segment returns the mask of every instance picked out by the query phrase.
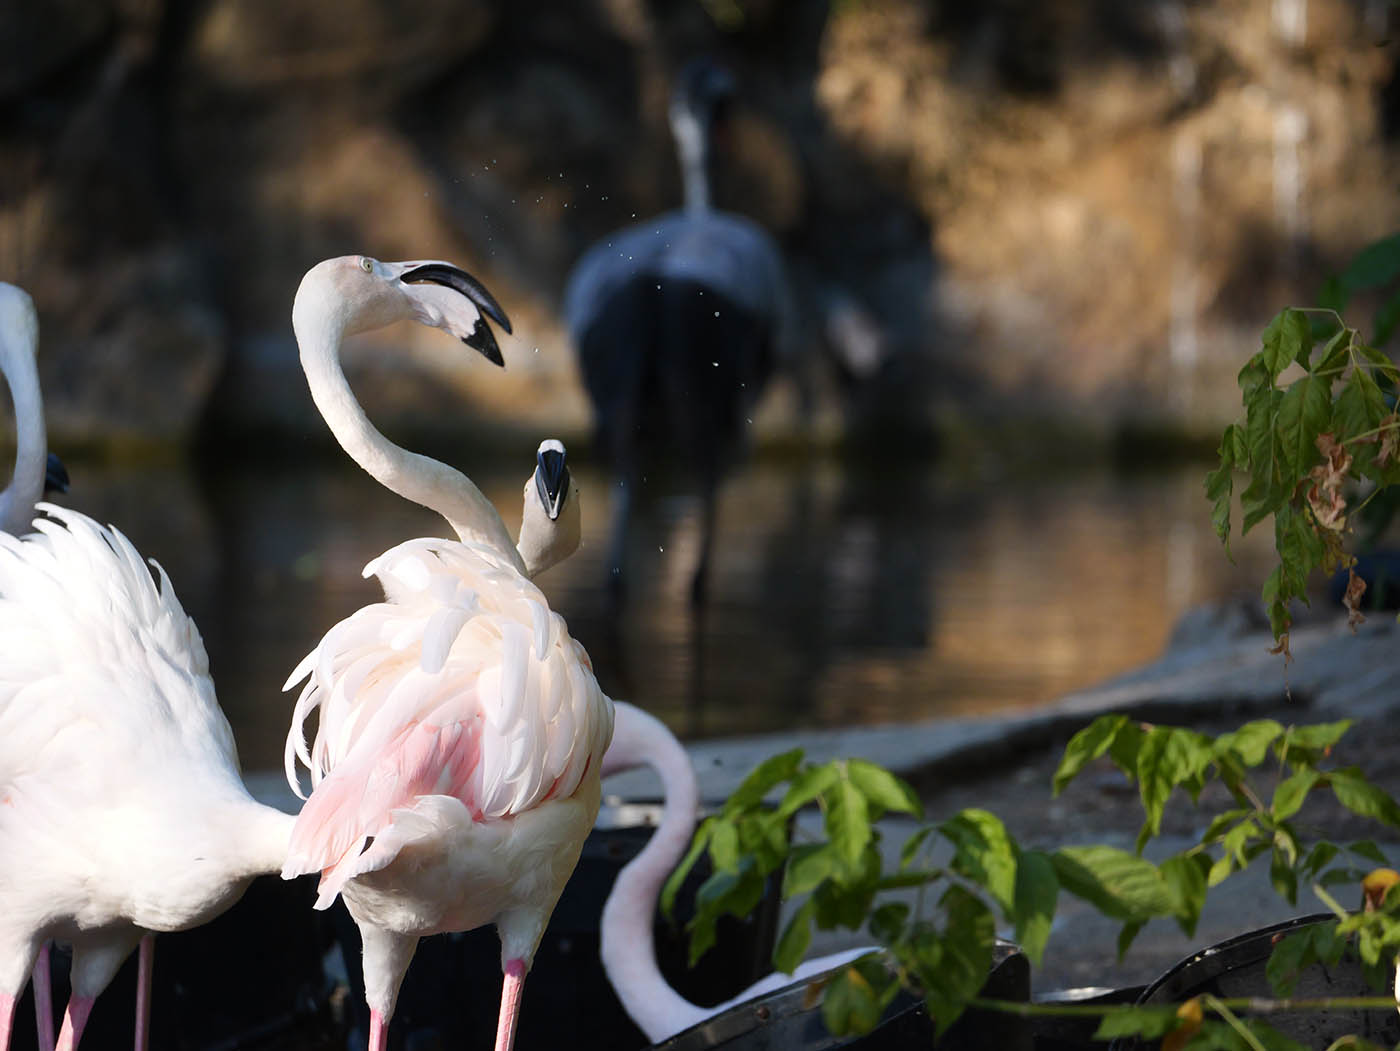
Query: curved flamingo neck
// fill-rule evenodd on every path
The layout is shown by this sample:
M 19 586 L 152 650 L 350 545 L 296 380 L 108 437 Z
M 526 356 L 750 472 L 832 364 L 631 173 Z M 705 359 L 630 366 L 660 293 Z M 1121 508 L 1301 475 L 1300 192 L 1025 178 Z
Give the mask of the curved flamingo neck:
M 13 474 L 10 483 L 0 495 L 0 529 L 15 535 L 28 531 L 33 518 L 35 505 L 42 496 L 45 478 L 47 453 L 45 424 L 35 356 L 37 332 L 0 333 L 0 368 L 10 389 L 14 409 L 16 429 L 16 454 Z
M 395 494 L 439 513 L 463 541 L 480 541 L 496 549 L 523 573 L 524 565 L 495 508 L 467 476 L 446 464 L 397 446 L 374 427 L 353 394 L 340 362 L 340 349 L 349 315 L 341 304 L 326 304 L 324 294 L 306 294 L 305 286 L 299 291 L 293 310 L 293 326 L 298 342 L 301 362 L 315 404 L 340 445 L 360 467 Z
M 653 940 L 653 916 L 661 887 L 690 844 L 699 804 L 699 787 L 687 753 L 672 734 L 655 718 L 625 702 L 615 702 L 615 735 L 603 762 L 603 776 L 643 764 L 651 766 L 662 782 L 665 799 L 663 818 L 644 849 L 619 873 L 603 909 L 600 936 L 600 954 L 605 971 L 629 1015 L 654 1043 L 708 1017 L 709 1011 L 686 1000 L 668 984 L 657 966 Z

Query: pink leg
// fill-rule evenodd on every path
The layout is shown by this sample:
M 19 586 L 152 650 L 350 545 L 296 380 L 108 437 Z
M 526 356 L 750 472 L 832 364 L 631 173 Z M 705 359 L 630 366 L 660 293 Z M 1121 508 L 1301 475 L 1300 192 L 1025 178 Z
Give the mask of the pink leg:
M 525 964 L 520 958 L 507 961 L 504 970 L 504 977 L 497 1036 L 494 1051 L 512 1051 L 517 1028 L 525 973 Z
M 384 1020 L 377 1010 L 371 1009 L 370 1026 L 368 1042 L 369 1051 L 387 1051 L 387 1026 Z
M 147 1051 L 149 1033 L 153 968 L 154 934 L 146 934 L 140 939 L 138 959 L 138 983 L 135 1010 L 135 1032 L 134 1045 L 135 1051 Z
M 41 947 L 33 972 L 32 978 L 38 1040 L 40 1051 L 55 1051 L 55 1037 L 52 998 L 50 961 L 50 943 L 46 942 Z
M 14 1017 L 17 1005 L 17 999 L 11 994 L 0 994 L 0 1051 L 9 1051 Z
M 74 995 L 70 999 L 66 1009 L 58 1038 L 57 1051 L 76 1051 L 79 1042 L 95 1002 L 95 998 Z

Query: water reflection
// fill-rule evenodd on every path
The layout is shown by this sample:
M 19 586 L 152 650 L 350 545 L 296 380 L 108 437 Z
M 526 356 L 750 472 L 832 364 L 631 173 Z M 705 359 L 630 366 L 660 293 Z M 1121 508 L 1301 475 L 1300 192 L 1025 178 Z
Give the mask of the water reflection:
M 723 489 L 720 536 L 706 620 L 696 625 L 687 600 L 697 538 L 690 498 L 664 491 L 635 522 L 628 605 L 615 621 L 601 588 L 607 515 L 604 477 L 583 467 L 574 472 L 583 500 L 585 538 L 578 556 L 541 577 L 540 584 L 593 656 L 604 689 L 642 704 L 688 735 L 717 735 L 979 713 L 1033 705 L 1136 665 L 1159 652 L 1176 617 L 1191 603 L 1255 588 L 1266 570 L 1266 536 L 1250 537 L 1231 566 L 1211 534 L 1198 469 L 1136 478 L 1105 474 L 989 486 L 952 484 L 934 470 L 909 466 L 876 474 L 825 459 L 798 465 L 752 462 Z M 291 470 L 273 466 L 197 478 L 179 469 L 103 470 L 77 465 L 69 503 L 117 526 L 166 567 L 205 637 L 219 690 L 249 769 L 278 767 L 292 699 L 279 691 L 286 676 L 328 626 L 378 594 L 359 574 L 366 561 L 403 539 L 443 531 L 432 513 L 394 498 L 350 465 Z M 531 448 L 512 472 L 466 464 L 515 532 Z

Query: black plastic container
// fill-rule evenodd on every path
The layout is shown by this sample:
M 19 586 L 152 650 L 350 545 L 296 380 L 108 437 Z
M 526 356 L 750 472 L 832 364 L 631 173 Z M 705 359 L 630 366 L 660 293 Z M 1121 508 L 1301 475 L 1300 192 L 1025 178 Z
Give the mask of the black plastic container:
M 872 1032 L 856 1037 L 835 1037 L 825 1029 L 819 1004 L 813 1004 L 813 988 L 822 981 L 821 975 L 729 1009 L 656 1045 L 657 1051 L 893 1051 L 936 1048 L 945 1051 L 1031 1051 L 1031 1029 L 1021 1017 L 999 1011 L 968 1010 L 935 1045 L 933 1025 L 921 1000 L 905 993 L 896 998 Z M 981 996 L 1026 1003 L 1030 992 L 1029 962 L 1013 943 L 998 941 L 992 967 Z
M 1287 935 L 1312 924 L 1336 922 L 1332 913 L 1316 914 L 1261 928 L 1218 943 L 1179 962 L 1148 986 L 1137 1002 L 1141 1004 L 1178 1003 L 1207 992 L 1221 998 L 1275 998 L 1264 971 L 1276 941 Z M 1325 1048 L 1342 1035 L 1355 1034 L 1387 1048 L 1400 1042 L 1400 1016 L 1393 1005 L 1377 1010 L 1335 1009 L 1324 1011 L 1290 1011 L 1269 1015 L 1266 1024 L 1308 1048 Z M 1316 964 L 1302 972 L 1293 996 L 1302 999 L 1329 997 L 1384 996 L 1367 983 L 1359 959 L 1349 952 L 1334 968 Z M 1112 1044 L 1109 1051 L 1144 1051 L 1149 1045 L 1137 1040 L 1119 1040 Z

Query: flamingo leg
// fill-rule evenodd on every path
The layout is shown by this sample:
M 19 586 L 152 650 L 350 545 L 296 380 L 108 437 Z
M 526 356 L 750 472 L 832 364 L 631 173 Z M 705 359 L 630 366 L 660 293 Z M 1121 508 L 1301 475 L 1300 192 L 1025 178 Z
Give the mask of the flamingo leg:
M 32 979 L 38 1041 L 40 1051 L 54 1051 L 55 1044 L 50 961 L 50 943 L 46 942 L 41 946 L 33 971 Z
M 0 1051 L 9 1051 L 14 1017 L 17 1005 L 17 998 L 10 994 L 0 994 Z
M 518 958 L 507 961 L 504 970 L 503 986 L 497 1035 L 495 1045 L 495 1051 L 512 1051 L 518 1024 L 525 972 L 524 961 Z
M 147 1051 L 149 1039 L 151 1000 L 153 973 L 154 934 L 144 934 L 139 944 L 138 963 L 138 980 L 135 1010 L 135 1028 L 134 1045 L 135 1051 Z
M 58 1038 L 56 1051 L 75 1051 L 80 1040 L 95 1002 L 95 997 L 81 996 L 75 993 L 70 999 L 66 1009 Z
M 370 1024 L 368 1042 L 368 1051 L 387 1051 L 387 1025 L 380 1013 L 376 1010 L 371 1009 L 370 1016 Z

